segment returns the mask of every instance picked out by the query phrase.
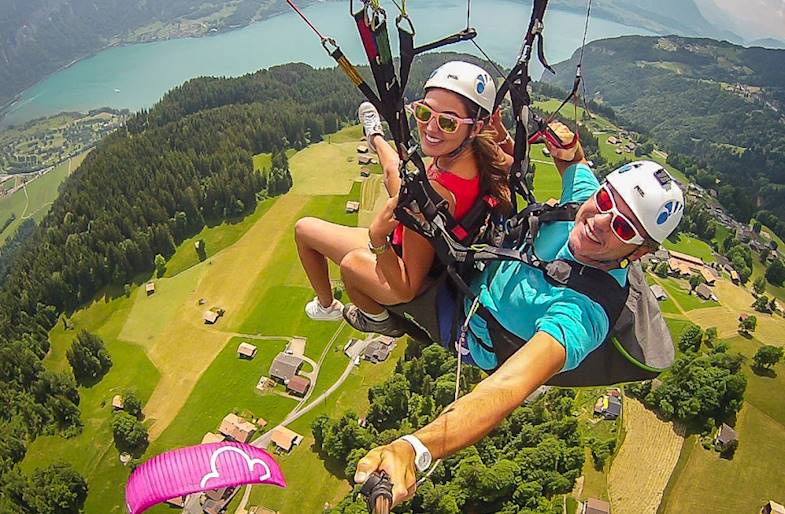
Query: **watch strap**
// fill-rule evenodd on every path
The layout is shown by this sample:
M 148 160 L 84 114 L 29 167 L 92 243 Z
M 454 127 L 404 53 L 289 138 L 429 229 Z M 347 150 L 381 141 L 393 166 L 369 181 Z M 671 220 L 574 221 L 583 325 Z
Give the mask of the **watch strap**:
M 419 472 L 423 472 L 427 470 L 431 462 L 431 454 L 427 447 L 415 436 L 411 434 L 400 437 L 400 439 L 405 441 L 411 445 L 415 452 L 415 466 Z M 427 456 L 427 458 L 423 460 L 422 456 Z

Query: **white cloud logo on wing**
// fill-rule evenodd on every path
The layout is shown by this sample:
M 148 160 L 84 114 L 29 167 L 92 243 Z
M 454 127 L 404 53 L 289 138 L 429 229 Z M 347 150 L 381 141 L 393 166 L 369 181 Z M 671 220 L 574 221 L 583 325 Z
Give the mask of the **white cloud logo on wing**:
M 262 460 L 251 458 L 244 450 L 231 446 L 225 446 L 216 450 L 211 456 L 210 460 L 211 472 L 207 474 L 200 480 L 200 487 L 205 488 L 210 479 L 218 478 L 220 474 L 217 468 L 217 460 L 220 455 L 227 452 L 232 452 L 238 454 L 246 461 L 249 471 L 252 471 L 256 465 L 260 465 L 264 469 L 264 473 L 259 476 L 259 481 L 264 481 L 271 478 L 271 471 L 267 463 Z

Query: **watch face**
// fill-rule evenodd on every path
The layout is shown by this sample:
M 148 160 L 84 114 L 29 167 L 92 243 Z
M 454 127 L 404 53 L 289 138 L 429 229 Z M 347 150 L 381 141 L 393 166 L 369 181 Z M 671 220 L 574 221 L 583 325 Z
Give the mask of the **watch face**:
M 420 454 L 417 458 L 416 466 L 419 471 L 424 471 L 430 466 L 431 462 L 431 455 L 428 451 Z

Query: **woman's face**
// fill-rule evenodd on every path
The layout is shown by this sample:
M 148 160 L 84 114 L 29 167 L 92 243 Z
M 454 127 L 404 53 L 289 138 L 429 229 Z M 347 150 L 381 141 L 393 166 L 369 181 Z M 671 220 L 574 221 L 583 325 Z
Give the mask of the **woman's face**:
M 468 138 L 475 125 L 461 123 L 455 133 L 446 133 L 439 126 L 436 113 L 450 114 L 459 118 L 473 118 L 472 113 L 470 113 L 461 97 L 453 92 L 438 88 L 428 89 L 423 102 L 435 112 L 427 124 L 417 123 L 422 150 L 425 155 L 432 157 L 437 157 L 445 155 L 455 150 Z

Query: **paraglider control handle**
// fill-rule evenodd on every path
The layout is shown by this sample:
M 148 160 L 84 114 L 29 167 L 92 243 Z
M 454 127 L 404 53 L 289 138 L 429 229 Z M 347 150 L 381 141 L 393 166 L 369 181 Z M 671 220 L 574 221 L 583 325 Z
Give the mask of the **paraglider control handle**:
M 360 492 L 366 498 L 366 502 L 370 513 L 375 514 L 389 514 L 392 503 L 393 494 L 392 493 L 392 484 L 386 472 L 373 472 L 362 485 Z

